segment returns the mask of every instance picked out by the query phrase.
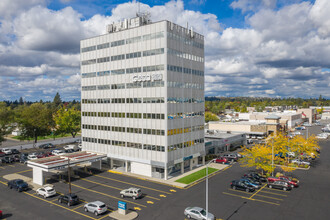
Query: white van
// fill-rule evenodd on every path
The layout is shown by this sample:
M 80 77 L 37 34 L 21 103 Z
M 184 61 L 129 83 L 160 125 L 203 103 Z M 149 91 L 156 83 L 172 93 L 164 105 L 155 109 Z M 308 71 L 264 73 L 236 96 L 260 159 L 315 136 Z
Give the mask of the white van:
M 80 151 L 81 149 L 76 145 L 68 145 L 64 146 L 64 149 L 67 150 L 71 150 L 75 152 L 76 151 Z

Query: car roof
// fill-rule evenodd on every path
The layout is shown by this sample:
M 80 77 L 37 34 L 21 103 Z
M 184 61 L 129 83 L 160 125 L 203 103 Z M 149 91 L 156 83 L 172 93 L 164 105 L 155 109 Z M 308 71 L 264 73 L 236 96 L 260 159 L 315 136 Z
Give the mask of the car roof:
M 94 202 L 89 202 L 89 204 L 94 204 L 99 206 L 104 205 L 106 204 L 100 201 L 92 201 Z
M 48 186 L 44 187 L 43 188 L 47 190 L 51 190 L 55 188 Z
M 203 210 L 203 208 L 197 207 L 191 207 L 190 210 L 194 210 L 199 211 Z

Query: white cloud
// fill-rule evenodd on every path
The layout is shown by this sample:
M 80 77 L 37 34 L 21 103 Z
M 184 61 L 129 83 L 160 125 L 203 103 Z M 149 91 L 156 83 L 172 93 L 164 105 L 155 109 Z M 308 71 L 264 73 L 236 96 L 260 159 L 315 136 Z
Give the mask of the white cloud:
M 5 18 L 9 19 L 13 16 L 20 14 L 21 12 L 26 10 L 34 6 L 39 5 L 45 6 L 46 2 L 45 0 L 1 0 L 0 3 L 0 20 L 1 18 Z

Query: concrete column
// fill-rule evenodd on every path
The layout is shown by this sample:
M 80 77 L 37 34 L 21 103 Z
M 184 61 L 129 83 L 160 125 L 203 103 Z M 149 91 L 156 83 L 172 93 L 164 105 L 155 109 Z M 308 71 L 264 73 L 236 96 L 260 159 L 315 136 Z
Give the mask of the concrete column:
M 112 158 L 110 158 L 110 169 L 114 169 L 113 168 L 114 163 Z
M 164 180 L 167 180 L 168 178 L 168 172 L 167 167 L 164 167 Z
M 183 175 L 184 171 L 184 162 L 181 162 L 181 172 Z
M 101 160 L 97 161 L 91 163 L 91 167 L 94 168 L 101 170 Z
M 202 156 L 202 164 L 205 165 L 205 156 Z
M 37 184 L 42 186 L 43 184 L 44 186 L 44 182 L 43 173 L 42 169 L 38 168 L 33 168 L 33 182 Z
M 190 170 L 192 170 L 193 164 L 193 159 L 191 159 L 189 160 L 190 166 Z
M 128 161 L 125 161 L 125 172 L 128 172 Z

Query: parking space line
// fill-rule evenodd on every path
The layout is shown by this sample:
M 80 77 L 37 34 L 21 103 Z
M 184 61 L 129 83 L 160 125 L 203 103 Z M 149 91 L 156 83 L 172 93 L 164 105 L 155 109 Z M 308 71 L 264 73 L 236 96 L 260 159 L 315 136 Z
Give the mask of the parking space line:
M 287 197 L 287 195 L 284 195 L 276 193 L 268 192 L 263 190 L 263 191 L 260 192 L 263 193 L 264 193 L 276 195 L 280 196 Z
M 85 189 L 85 190 L 93 192 L 99 194 L 109 197 L 119 200 L 127 202 L 133 204 L 144 207 L 146 208 L 147 206 L 133 202 L 131 202 L 131 201 L 120 198 L 113 196 L 97 191 L 93 190 L 80 186 L 71 183 L 71 185 L 76 187 L 78 188 Z
M 266 201 L 252 198 L 248 197 L 246 197 L 234 194 L 223 192 L 223 194 L 224 194 L 232 196 L 238 197 L 249 200 L 255 201 L 262 202 L 274 205 L 279 205 L 281 204 Z
M 265 188 L 265 190 L 273 191 L 277 191 L 277 192 L 280 190 L 271 188 Z M 290 191 L 286 191 L 282 190 L 283 193 L 290 193 Z
M 88 180 L 84 178 L 80 179 L 86 181 L 87 181 L 95 184 L 110 188 L 116 189 L 121 191 L 122 190 L 124 189 L 119 188 L 104 184 L 89 180 Z M 146 197 L 156 199 L 156 200 L 160 200 L 160 199 L 150 196 L 146 195 Z
M 0 167 L 2 169 L 6 169 L 4 167 Z
M 16 167 L 13 165 L 7 165 L 11 167 Z
M 267 186 L 266 184 L 262 187 L 249 198 L 251 199 L 264 188 Z
M 75 213 L 91 219 L 96 220 L 98 220 L 94 218 L 79 212 L 68 208 L 60 205 L 56 203 L 52 202 L 42 198 L 40 198 L 32 194 L 25 192 L 24 193 L 30 196 L 46 202 L 48 203 L 62 208 Z
M 3 185 L 8 185 L 4 182 L 0 181 L 0 183 L 5 184 Z
M 105 219 L 103 218 L 109 217 L 108 213 L 106 214 L 102 217 L 97 219 L 98 220 Z M 112 212 L 113 211 L 108 209 L 108 211 Z
M 253 193 L 239 190 L 235 190 L 230 188 L 227 190 L 230 190 L 236 192 L 243 193 L 251 195 Z
M 283 201 L 283 199 L 273 197 L 261 195 L 259 194 L 255 195 L 257 196 L 267 198 L 277 200 Z
M 83 204 L 79 206 L 72 209 L 73 210 L 75 210 L 84 206 L 86 204 Z
M 17 172 L 15 173 L 17 174 L 26 172 L 31 171 L 32 171 L 32 169 L 28 169 L 28 170 Z
M 152 188 L 136 184 L 134 184 L 127 182 L 111 178 L 98 175 L 93 175 L 101 178 L 103 178 L 119 182 L 124 183 L 130 185 L 137 186 L 142 188 L 149 189 L 154 191 L 161 192 L 166 194 L 170 194 L 168 195 L 173 194 L 165 191 L 159 190 Z

